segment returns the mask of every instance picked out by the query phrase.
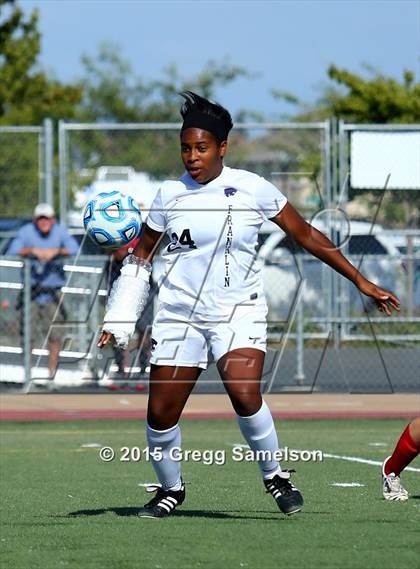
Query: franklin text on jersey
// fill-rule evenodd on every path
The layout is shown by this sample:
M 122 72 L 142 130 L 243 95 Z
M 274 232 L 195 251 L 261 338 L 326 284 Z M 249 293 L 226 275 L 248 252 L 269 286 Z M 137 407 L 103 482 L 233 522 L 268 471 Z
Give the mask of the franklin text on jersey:
M 204 317 L 215 317 L 224 316 L 235 306 L 255 298 L 265 303 L 260 270 L 255 261 L 258 232 L 263 222 L 279 213 L 287 201 L 284 195 L 272 184 L 260 176 L 243 170 L 233 169 L 225 166 L 220 176 L 206 184 L 200 185 L 186 173 L 177 181 L 168 181 L 163 183 L 153 203 L 146 223 L 156 231 L 166 231 L 171 241 L 163 251 L 166 275 L 161 287 L 159 297 L 160 301 L 182 307 Z

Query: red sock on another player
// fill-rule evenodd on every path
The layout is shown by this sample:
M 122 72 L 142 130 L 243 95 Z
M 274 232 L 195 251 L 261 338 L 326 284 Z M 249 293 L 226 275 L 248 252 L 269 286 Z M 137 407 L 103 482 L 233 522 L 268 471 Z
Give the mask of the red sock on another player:
M 401 472 L 420 452 L 420 445 L 417 445 L 411 436 L 409 431 L 410 425 L 407 425 L 397 444 L 391 457 L 386 462 L 384 468 L 385 475 L 388 475 L 392 473 L 398 476 Z

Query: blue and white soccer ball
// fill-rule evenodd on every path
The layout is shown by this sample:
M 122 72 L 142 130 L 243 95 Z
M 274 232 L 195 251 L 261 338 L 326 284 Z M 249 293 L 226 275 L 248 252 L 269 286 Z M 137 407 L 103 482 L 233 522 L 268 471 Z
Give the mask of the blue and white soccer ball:
M 121 193 L 119 191 L 101 192 L 86 204 L 83 215 L 83 221 L 85 229 L 92 240 L 101 247 L 107 249 L 117 249 L 128 244 L 139 235 L 142 221 L 141 214 L 132 197 Z

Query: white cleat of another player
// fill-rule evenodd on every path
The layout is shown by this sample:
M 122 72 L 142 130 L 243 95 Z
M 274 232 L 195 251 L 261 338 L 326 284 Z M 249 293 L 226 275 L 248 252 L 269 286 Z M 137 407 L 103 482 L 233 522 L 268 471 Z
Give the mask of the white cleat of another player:
M 408 500 L 408 493 L 406 489 L 402 486 L 401 482 L 400 477 L 393 473 L 385 474 L 385 465 L 390 456 L 384 462 L 382 468 L 382 488 L 383 496 L 385 500 L 394 501 L 403 501 Z

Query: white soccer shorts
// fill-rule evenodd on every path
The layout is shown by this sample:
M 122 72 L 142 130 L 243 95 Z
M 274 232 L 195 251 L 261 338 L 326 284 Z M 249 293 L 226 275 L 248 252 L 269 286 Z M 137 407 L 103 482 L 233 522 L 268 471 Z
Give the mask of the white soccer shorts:
M 229 351 L 240 348 L 254 348 L 266 352 L 267 322 L 266 324 L 267 308 L 265 303 L 253 304 L 249 302 L 237 305 L 232 311 L 232 316 L 210 322 L 196 315 L 191 318 L 175 307 L 161 302 L 152 327 L 151 354 L 150 363 L 158 365 L 193 367 L 207 368 L 209 351 L 216 362 Z

